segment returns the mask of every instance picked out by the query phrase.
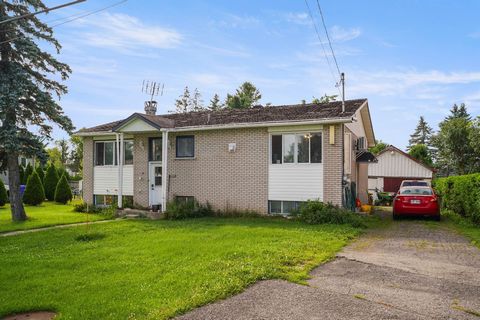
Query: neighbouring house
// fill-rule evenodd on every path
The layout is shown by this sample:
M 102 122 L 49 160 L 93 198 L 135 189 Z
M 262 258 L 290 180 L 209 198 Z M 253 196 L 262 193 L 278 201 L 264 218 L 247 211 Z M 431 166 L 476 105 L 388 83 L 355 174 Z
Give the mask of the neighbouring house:
M 34 166 L 35 162 L 35 160 L 31 158 L 27 158 L 23 156 L 19 156 L 19 164 L 25 167 L 29 164 L 33 166 Z M 8 171 L 4 171 L 6 172 L 0 172 L 0 178 L 4 183 L 5 186 L 7 190 L 9 190 L 8 173 Z
M 257 106 L 250 109 L 231 109 L 160 115 L 156 115 L 156 101 L 145 102 L 145 114 L 135 113 L 125 119 L 80 130 L 75 134 L 84 140 L 83 198 L 88 204 L 103 205 L 117 203 L 121 207 L 126 203 L 141 207 L 164 210 L 167 202 L 172 200 L 185 201 L 195 199 L 202 203 L 208 202 L 216 209 L 253 210 L 262 213 L 287 214 L 303 201 L 316 199 L 338 205 L 345 204 L 354 189 L 354 196 L 367 194 L 368 180 L 368 164 L 372 159 L 365 160 L 366 149 L 374 144 L 375 140 L 367 98 L 342 102 L 261 107 Z
M 390 145 L 376 156 L 378 162 L 370 165 L 368 169 L 368 178 L 369 190 L 373 191 L 377 188 L 378 190 L 388 192 L 397 192 L 403 180 L 422 180 L 431 181 L 433 178 L 435 170 L 419 161 L 403 151 L 391 145 Z

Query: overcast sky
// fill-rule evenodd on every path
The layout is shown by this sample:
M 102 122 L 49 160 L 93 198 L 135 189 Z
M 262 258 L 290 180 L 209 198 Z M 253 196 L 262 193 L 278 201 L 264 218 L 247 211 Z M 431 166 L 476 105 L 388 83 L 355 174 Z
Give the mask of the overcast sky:
M 55 34 L 64 47 L 58 59 L 72 66 L 73 73 L 67 83 L 70 93 L 62 98 L 61 104 L 78 129 L 124 118 L 134 112 L 143 112 L 143 103 L 148 97 L 141 92 L 142 80 L 147 79 L 165 83 L 164 96 L 159 98 L 159 114 L 173 109 L 174 102 L 186 86 L 199 89 L 206 104 L 216 92 L 223 98 L 245 81 L 252 81 L 262 92 L 262 103 L 293 104 L 326 94 L 339 94 L 335 84 L 337 80 L 331 73 L 303 0 L 209 1 L 151 1 L 131 0 L 108 10 L 55 28 Z M 480 115 L 480 1 L 403 0 L 395 1 L 325 1 L 320 1 L 340 68 L 346 75 L 346 99 L 368 98 L 377 138 L 404 149 L 421 114 L 434 128 L 447 113 L 453 103 L 465 102 L 473 115 Z M 108 6 L 116 1 L 90 1 L 43 16 L 48 21 Z M 321 23 L 315 0 L 308 0 L 319 28 Z M 52 6 L 65 1 L 45 0 L 46 5 Z M 56 138 L 67 136 L 59 130 L 55 131 Z

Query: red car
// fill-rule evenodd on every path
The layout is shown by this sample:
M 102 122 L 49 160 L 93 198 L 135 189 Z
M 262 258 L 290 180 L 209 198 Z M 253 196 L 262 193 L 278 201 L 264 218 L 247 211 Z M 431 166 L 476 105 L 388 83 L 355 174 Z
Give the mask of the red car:
M 424 216 L 431 217 L 438 221 L 440 220 L 440 212 L 439 199 L 431 187 L 421 186 L 410 186 L 401 188 L 396 195 L 393 202 L 393 219 L 397 219 L 401 216 Z

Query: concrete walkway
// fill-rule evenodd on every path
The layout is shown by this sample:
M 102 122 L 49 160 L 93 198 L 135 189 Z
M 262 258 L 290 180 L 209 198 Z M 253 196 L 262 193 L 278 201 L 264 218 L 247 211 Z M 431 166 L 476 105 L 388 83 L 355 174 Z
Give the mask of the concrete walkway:
M 118 219 L 110 220 L 101 220 L 89 222 L 85 222 L 68 224 L 43 227 L 33 229 L 21 230 L 6 232 L 0 233 L 0 237 L 4 237 L 13 236 L 19 235 L 27 233 L 39 232 L 48 230 L 66 228 L 71 227 L 80 226 L 88 224 L 94 224 L 105 223 L 120 220 L 124 220 L 121 218 L 116 218 Z
M 388 229 L 372 230 L 344 249 L 336 259 L 315 269 L 311 274 L 308 287 L 277 280 L 262 281 L 248 288 L 245 292 L 230 298 L 199 308 L 178 319 L 480 319 L 480 250 L 469 244 L 468 240 L 442 225 L 409 220 L 394 222 Z

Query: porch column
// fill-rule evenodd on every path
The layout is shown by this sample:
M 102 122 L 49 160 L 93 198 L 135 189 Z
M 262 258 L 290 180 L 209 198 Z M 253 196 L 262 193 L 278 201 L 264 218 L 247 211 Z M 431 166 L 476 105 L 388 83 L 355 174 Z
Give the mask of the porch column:
M 124 151 L 124 138 L 123 133 L 119 133 L 121 134 L 116 134 L 117 147 L 117 151 L 118 171 L 118 179 L 117 192 L 118 190 L 117 199 L 117 204 L 118 208 L 123 208 L 123 161 L 124 155 L 123 157 Z
M 168 131 L 162 131 L 162 186 L 162 203 L 161 208 L 162 212 L 166 212 L 166 206 L 168 198 L 168 185 L 169 181 L 168 172 Z

